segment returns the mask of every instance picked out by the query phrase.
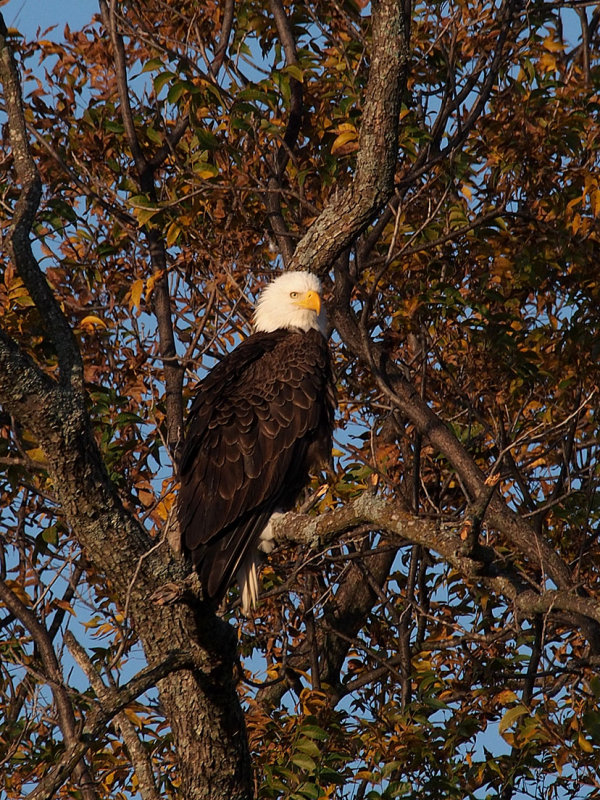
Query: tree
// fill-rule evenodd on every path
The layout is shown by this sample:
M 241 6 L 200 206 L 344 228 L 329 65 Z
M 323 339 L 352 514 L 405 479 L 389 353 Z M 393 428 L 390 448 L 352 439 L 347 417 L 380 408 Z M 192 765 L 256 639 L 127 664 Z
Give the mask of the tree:
M 0 62 L 4 104 L 0 307 L 1 625 L 2 771 L 6 797 L 164 797 L 207 798 L 290 797 L 574 797 L 598 790 L 600 611 L 598 592 L 599 469 L 597 408 L 599 339 L 598 10 L 578 2 L 434 2 L 196 2 L 99 0 L 100 16 L 82 31 L 65 30 L 62 42 L 29 41 L 1 25 Z M 198 376 L 249 331 L 251 298 L 271 272 L 282 267 L 314 269 L 326 281 L 339 393 L 337 469 L 323 494 L 316 477 L 304 506 L 277 524 L 280 546 L 263 572 L 263 601 L 255 619 L 240 619 L 233 592 L 222 617 L 209 612 L 176 542 L 172 513 L 184 412 Z M 182 603 L 160 603 L 161 589 L 173 581 L 184 590 Z

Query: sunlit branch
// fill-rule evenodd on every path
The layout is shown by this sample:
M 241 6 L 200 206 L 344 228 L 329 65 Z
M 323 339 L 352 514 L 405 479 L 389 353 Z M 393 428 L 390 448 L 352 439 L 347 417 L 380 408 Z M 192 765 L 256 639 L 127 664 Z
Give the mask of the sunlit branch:
M 336 194 L 296 247 L 292 263 L 294 268 L 312 269 L 317 272 L 330 268 L 333 263 L 355 239 L 392 196 L 397 158 L 398 117 L 409 59 L 409 22 L 397 0 L 383 0 L 373 4 L 373 27 L 369 75 L 365 91 L 355 175 L 350 187 Z
M 542 591 L 536 595 L 519 573 L 507 563 L 499 563 L 496 552 L 481 544 L 474 555 L 465 554 L 464 542 L 457 524 L 441 524 L 423 517 L 416 517 L 406 511 L 402 505 L 393 499 L 365 492 L 357 498 L 339 509 L 314 517 L 309 517 L 291 512 L 274 521 L 273 528 L 276 541 L 300 543 L 314 547 L 332 542 L 342 533 L 362 524 L 368 524 L 375 530 L 380 530 L 404 543 L 418 544 L 437 553 L 469 580 L 480 582 L 517 605 L 520 615 L 529 616 L 554 609 L 581 615 L 600 623 L 600 604 L 594 600 L 578 595 L 572 584 L 561 591 Z M 493 494 L 494 486 L 486 486 L 488 494 L 481 498 L 481 503 L 491 504 L 489 493 Z

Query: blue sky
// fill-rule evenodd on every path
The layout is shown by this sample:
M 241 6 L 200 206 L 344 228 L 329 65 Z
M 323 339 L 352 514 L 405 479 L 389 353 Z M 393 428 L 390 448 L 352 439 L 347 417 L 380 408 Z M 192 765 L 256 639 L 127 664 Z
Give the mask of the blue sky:
M 65 23 L 69 24 L 71 28 L 79 28 L 89 21 L 93 15 L 98 12 L 98 0 L 8 0 L 1 9 L 8 27 L 15 27 L 29 39 L 34 38 L 38 29 L 44 30 L 52 26 L 58 26 L 52 38 L 61 38 Z

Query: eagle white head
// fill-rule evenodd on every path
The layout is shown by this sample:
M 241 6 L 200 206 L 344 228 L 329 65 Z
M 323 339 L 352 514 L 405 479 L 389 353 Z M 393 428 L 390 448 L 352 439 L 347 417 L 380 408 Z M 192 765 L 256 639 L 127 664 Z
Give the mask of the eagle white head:
M 259 298 L 254 316 L 254 327 L 256 332 L 272 332 L 279 329 L 296 328 L 305 331 L 312 329 L 319 330 L 325 337 L 326 333 L 326 316 L 322 304 L 322 287 L 317 275 L 304 271 L 285 272 L 264 289 Z

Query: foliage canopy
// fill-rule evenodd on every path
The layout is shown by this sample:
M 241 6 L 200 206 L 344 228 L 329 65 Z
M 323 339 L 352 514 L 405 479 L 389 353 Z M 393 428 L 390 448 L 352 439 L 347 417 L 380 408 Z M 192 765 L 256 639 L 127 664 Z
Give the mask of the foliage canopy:
M 1 769 L 5 797 L 172 798 L 381 798 L 585 797 L 598 794 L 600 660 L 598 391 L 600 346 L 599 10 L 584 3 L 452 0 L 448 2 L 227 0 L 99 0 L 99 14 L 85 29 L 44 32 L 31 43 L 13 29 L 0 31 L 0 78 L 3 83 L 0 288 Z M 263 601 L 256 619 L 240 619 L 233 592 L 223 620 L 205 612 L 192 582 L 193 601 L 163 607 L 151 598 L 167 581 L 184 582 L 188 567 L 168 543 L 182 421 L 197 378 L 250 331 L 253 297 L 272 273 L 284 267 L 311 268 L 327 285 L 339 398 L 335 473 L 311 504 L 278 526 L 280 546 L 263 572 Z

